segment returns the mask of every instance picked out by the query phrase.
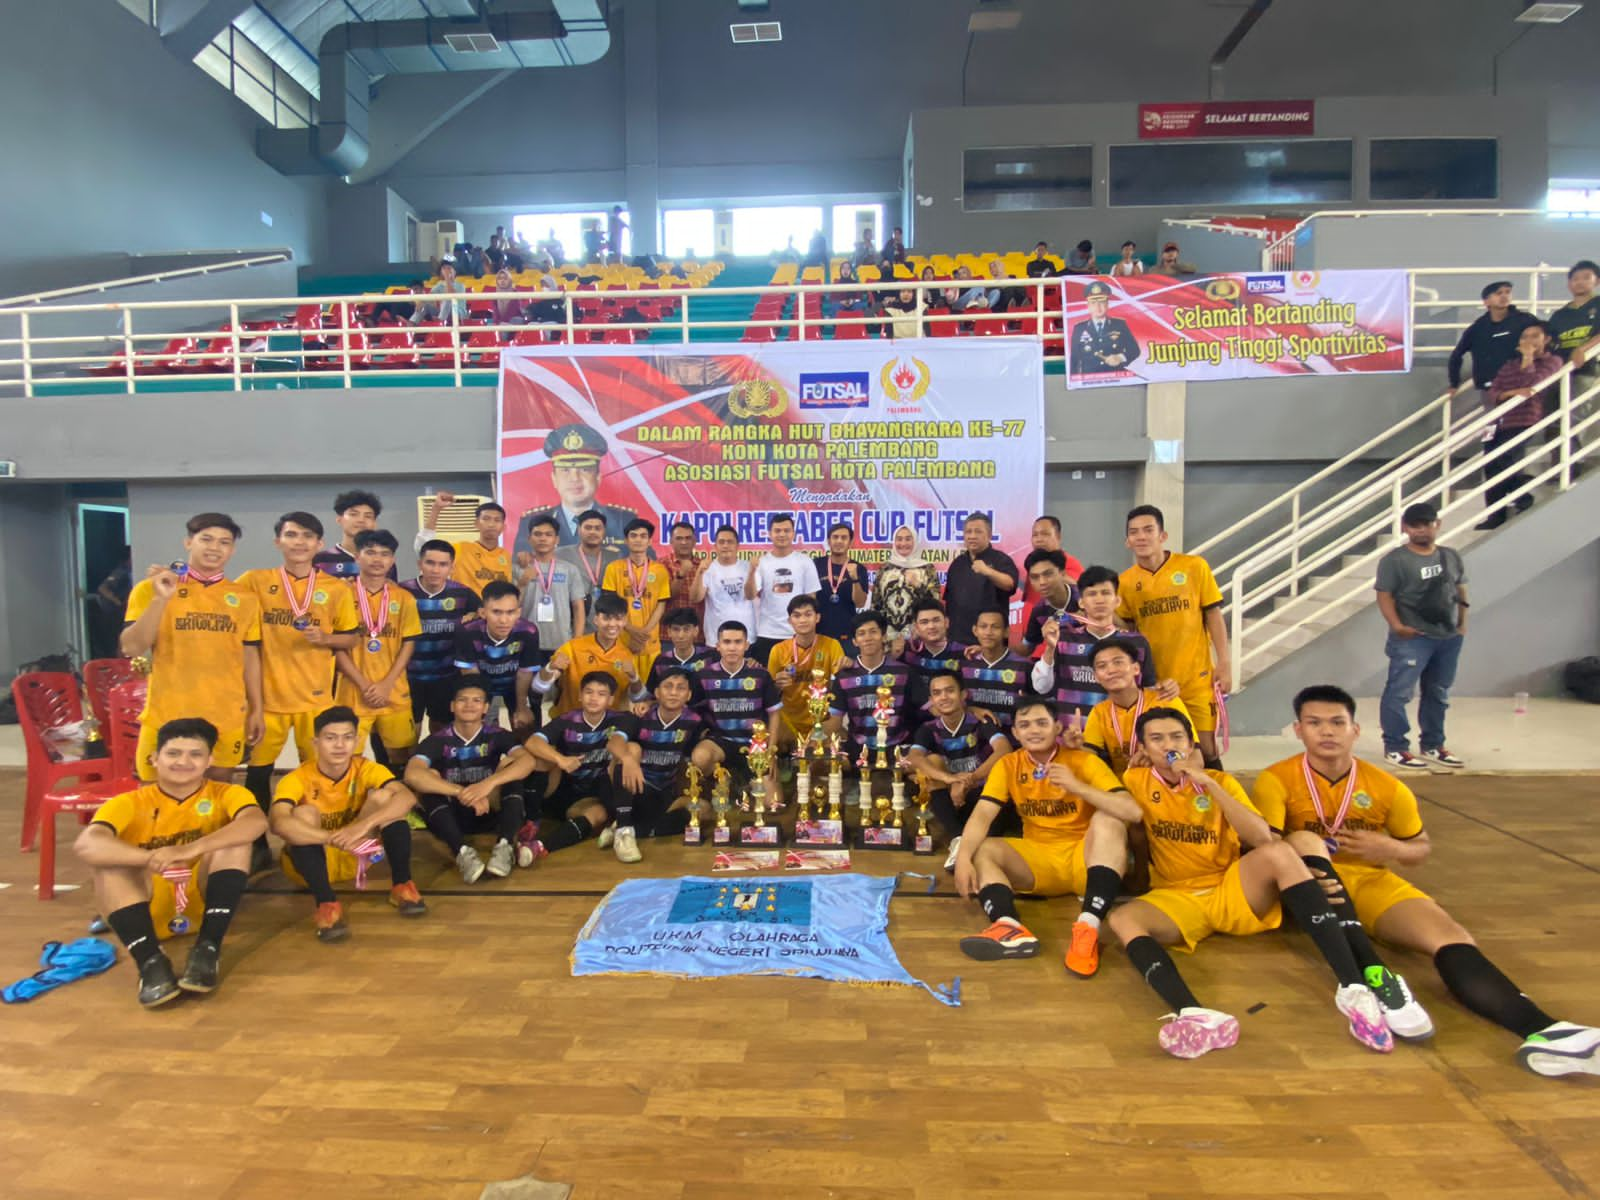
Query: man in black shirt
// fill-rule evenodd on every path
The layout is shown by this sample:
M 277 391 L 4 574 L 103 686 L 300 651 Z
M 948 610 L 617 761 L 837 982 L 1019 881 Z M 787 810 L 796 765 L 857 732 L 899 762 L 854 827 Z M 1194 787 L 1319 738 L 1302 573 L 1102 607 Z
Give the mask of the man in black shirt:
M 1517 355 L 1517 341 L 1522 329 L 1535 319 L 1511 303 L 1513 284 L 1508 281 L 1497 281 L 1486 284 L 1481 293 L 1486 311 L 1464 330 L 1449 358 L 1447 366 L 1450 388 L 1460 387 L 1464 357 L 1471 354 L 1473 385 L 1481 391 L 1486 390 L 1503 364 Z
M 958 672 L 968 645 L 950 638 L 948 617 L 944 605 L 930 596 L 918 602 L 912 609 L 912 633 L 907 639 L 899 659 L 911 669 L 912 675 L 909 702 L 915 711 L 913 724 L 925 718 L 929 698 L 928 683 L 936 672 Z
M 904 744 L 916 722 L 912 717 L 910 697 L 912 670 L 902 662 L 890 659 L 885 641 L 885 617 L 870 609 L 857 615 L 852 634 L 858 651 L 854 662 L 841 668 L 831 684 L 829 715 L 826 727 L 830 733 L 839 732 L 845 736 L 844 752 L 853 763 L 863 746 L 877 746 L 877 726 L 874 720 L 877 687 L 889 687 L 892 718 L 885 731 L 888 747 Z
M 1600 265 L 1590 260 L 1580 260 L 1569 270 L 1567 280 L 1572 299 L 1568 304 L 1552 313 L 1547 322 L 1553 351 L 1565 359 L 1587 368 L 1586 373 L 1593 377 L 1595 372 L 1594 361 L 1600 348 L 1600 289 Z
M 950 636 L 963 644 L 972 644 L 975 639 L 974 623 L 979 612 L 995 607 L 1006 608 L 1018 585 L 1018 569 L 1012 559 L 992 547 L 992 526 L 989 516 L 975 512 L 968 515 L 963 526 L 964 553 L 953 559 L 948 571 L 944 598 L 950 621 Z
M 930 794 L 930 808 L 951 842 L 947 869 L 953 869 L 970 798 L 980 794 L 993 766 L 1014 748 L 996 723 L 977 717 L 966 709 L 966 693 L 957 674 L 939 670 L 928 682 L 932 717 L 917 728 L 907 755 L 908 764 L 938 786 Z M 1020 821 L 1014 821 L 1015 829 L 1008 832 L 1020 832 Z
M 856 612 L 868 602 L 868 570 L 849 556 L 855 533 L 851 526 L 841 522 L 830 527 L 827 535 L 829 554 L 814 557 L 820 587 L 817 596 L 820 613 L 817 632 L 834 638 L 847 646 Z
M 693 814 L 678 802 L 686 768 L 691 761 L 707 776 L 715 766 L 710 746 L 703 741 L 708 726 L 700 712 L 688 707 L 693 690 L 691 672 L 680 666 L 668 666 L 662 671 L 654 691 L 656 701 L 638 721 L 637 740 L 620 744 L 620 759 L 606 803 L 615 825 L 614 847 L 617 859 L 626 863 L 641 861 L 636 838 L 681 834 Z
M 525 829 L 524 834 L 537 858 L 576 844 L 607 824 L 609 816 L 603 799 L 608 798 L 612 765 L 622 761 L 624 744 L 637 740 L 638 720 L 631 714 L 612 710 L 617 684 L 609 671 L 589 671 L 579 682 L 579 706 L 558 716 L 530 737 L 524 747 L 545 772 L 542 789 L 529 787 L 529 794 L 543 797 L 543 816 L 561 822 L 556 831 L 542 840 Z
M 1056 276 L 1062 273 L 1056 263 L 1047 257 L 1048 251 L 1048 243 L 1041 241 L 1035 245 L 1033 256 L 1026 264 L 1026 275 L 1030 278 L 1044 278 Z

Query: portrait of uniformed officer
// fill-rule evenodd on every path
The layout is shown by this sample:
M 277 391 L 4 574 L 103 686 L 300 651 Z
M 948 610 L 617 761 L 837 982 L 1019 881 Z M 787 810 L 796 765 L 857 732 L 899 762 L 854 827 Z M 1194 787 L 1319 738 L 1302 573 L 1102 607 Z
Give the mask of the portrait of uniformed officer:
M 577 521 L 583 513 L 592 509 L 602 513 L 606 522 L 606 544 L 622 545 L 625 525 L 638 515 L 630 508 L 602 503 L 597 497 L 601 461 L 608 451 L 608 444 L 600 433 L 582 423 L 569 423 L 552 430 L 546 439 L 544 450 L 553 467 L 553 482 L 558 500 L 554 505 L 536 507 L 523 513 L 520 519 L 514 548 L 516 552 L 531 551 L 530 527 L 534 518 L 541 515 L 553 515 L 558 527 L 558 546 L 578 544 Z
M 1112 292 L 1105 282 L 1095 281 L 1089 284 L 1085 293 L 1088 316 L 1073 323 L 1071 334 L 1070 372 L 1075 375 L 1108 373 L 1125 370 L 1140 357 L 1141 349 L 1125 320 L 1107 315 Z

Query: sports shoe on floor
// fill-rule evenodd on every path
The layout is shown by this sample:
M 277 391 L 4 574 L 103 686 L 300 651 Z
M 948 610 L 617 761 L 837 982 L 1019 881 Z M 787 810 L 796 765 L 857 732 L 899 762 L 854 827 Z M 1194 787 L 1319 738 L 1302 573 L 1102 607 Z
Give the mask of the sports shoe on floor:
M 610 848 L 615 840 L 615 827 L 611 825 L 607 825 L 597 836 L 597 847 L 602 850 Z
M 1421 757 L 1428 762 L 1451 768 L 1460 768 L 1465 766 L 1464 760 L 1450 752 L 1445 746 L 1421 750 Z
M 98 935 L 110 932 L 110 927 L 102 915 L 96 914 L 88 923 L 87 930 L 90 935 Z
M 410 917 L 425 915 L 428 910 L 413 880 L 392 887 L 389 894 L 389 903 L 397 909 L 400 915 Z
M 960 944 L 962 951 L 970 957 L 983 961 L 989 961 L 1008 958 L 1022 958 L 1035 956 L 1040 952 L 1037 938 L 1021 924 L 1003 920 L 994 922 L 980 934 L 963 937 Z
M 516 843 L 517 866 L 525 868 L 531 867 L 541 858 L 549 854 L 538 837 L 538 828 L 535 822 L 529 821 L 524 824 L 517 834 Z
M 1065 957 L 1065 967 L 1071 973 L 1081 978 L 1091 978 L 1097 971 L 1100 955 L 1099 929 L 1080 919 L 1072 927 L 1069 948 Z
M 1369 988 L 1378 999 L 1387 1025 L 1395 1036 L 1408 1041 L 1420 1041 L 1432 1037 L 1434 1026 L 1427 1012 L 1414 997 L 1404 979 L 1385 966 L 1368 967 L 1364 974 Z
M 1422 757 L 1412 754 L 1407 750 L 1385 752 L 1384 761 L 1392 766 L 1414 770 L 1428 770 L 1428 761 Z
M 456 865 L 462 881 L 467 884 L 475 883 L 483 874 L 485 870 L 485 865 L 480 855 L 472 846 L 464 844 L 456 855 Z
M 1201 1007 L 1185 1007 L 1175 1014 L 1168 1014 L 1158 1034 L 1158 1041 L 1162 1049 L 1175 1057 L 1193 1059 L 1213 1050 L 1229 1048 L 1238 1043 L 1239 1027 L 1237 1019 L 1226 1013 Z
M 209 993 L 218 986 L 220 947 L 214 942 L 207 939 L 197 939 L 192 947 L 183 972 L 177 984 L 184 991 L 201 994 Z
M 415 831 L 427 831 L 426 819 L 415 808 L 407 812 L 406 819 L 409 828 Z
M 1336 1007 L 1347 1018 L 1351 1035 L 1365 1046 L 1381 1053 L 1391 1053 L 1394 1045 L 1393 1036 L 1385 1020 L 1383 1008 L 1374 992 L 1364 984 L 1341 985 L 1336 991 L 1335 998 Z
M 623 827 L 615 832 L 613 847 L 616 858 L 622 863 L 636 863 L 642 861 L 642 855 L 638 848 L 635 831 L 632 827 Z
M 177 977 L 171 962 L 164 952 L 159 952 L 138 966 L 138 1001 L 141 1006 L 149 1008 L 163 1005 L 178 997 L 181 993 Z
M 1600 1074 L 1600 1029 L 1563 1022 L 1558 1022 L 1528 1037 L 1518 1050 L 1518 1057 L 1527 1068 L 1537 1074 L 1553 1077 L 1577 1073 Z
M 953 873 L 958 858 L 961 839 L 961 835 L 957 835 L 950 840 L 947 857 L 944 864 L 944 871 Z
M 509 876 L 513 869 L 515 855 L 512 846 L 508 841 L 501 839 L 492 848 L 487 864 L 488 873 L 498 878 L 503 878 Z
M 336 901 L 318 905 L 314 919 L 316 935 L 319 941 L 330 943 L 345 941 L 350 935 L 351 929 L 345 920 L 341 904 Z

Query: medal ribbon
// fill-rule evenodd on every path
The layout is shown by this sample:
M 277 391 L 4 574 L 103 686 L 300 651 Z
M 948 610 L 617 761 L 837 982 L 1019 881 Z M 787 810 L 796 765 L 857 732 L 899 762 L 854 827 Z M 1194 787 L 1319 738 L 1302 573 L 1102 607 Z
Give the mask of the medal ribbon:
M 1347 817 L 1356 789 L 1358 761 L 1353 756 L 1340 805 L 1330 826 L 1322 802 L 1321 791 L 1306 753 L 1301 758 L 1302 771 L 1310 799 L 1325 833 L 1325 840 L 1333 842 Z
M 836 580 L 833 571 L 833 563 L 830 555 L 825 561 L 825 569 L 830 592 L 837 594 L 838 590 L 846 580 L 851 562 L 847 559 L 845 564 L 841 565 L 840 573 Z
M 1137 725 L 1145 706 L 1145 691 L 1140 687 L 1136 703 L 1133 707 L 1132 719 L 1127 739 L 1124 740 L 1116 703 L 1108 700 L 1110 704 L 1110 715 L 1113 732 L 1118 742 L 1130 757 L 1134 753 Z
M 1219 754 L 1227 753 L 1231 745 L 1230 726 L 1227 709 L 1227 697 L 1223 692 L 1219 684 L 1214 684 L 1213 694 L 1217 712 L 1218 724 L 1216 734 L 1218 745 Z
M 364 890 L 366 886 L 366 878 L 369 867 L 381 861 L 384 858 L 381 841 L 373 838 L 368 838 L 356 846 L 352 851 L 357 861 L 355 884 L 357 889 Z
M 166 868 L 161 872 L 161 876 L 172 884 L 175 893 L 174 904 L 175 915 L 173 923 L 184 917 L 188 904 L 188 891 L 193 873 L 192 865 L 174 865 Z M 186 920 L 183 928 L 187 927 Z
M 297 602 L 294 589 L 294 578 L 281 566 L 278 570 L 283 587 L 285 597 L 293 618 L 298 619 L 305 617 L 311 606 L 316 584 L 317 571 L 314 567 L 306 581 L 305 597 L 303 602 Z
M 390 587 L 386 582 L 379 599 L 376 621 L 374 621 L 371 598 L 364 584 L 359 582 L 355 590 L 361 619 L 369 634 L 369 639 L 378 640 L 386 620 L 389 609 Z
M 577 555 L 591 581 L 592 586 L 597 589 L 600 587 L 600 566 L 604 558 L 604 548 L 597 555 L 595 567 L 591 567 L 584 551 L 580 545 L 577 549 Z
M 629 584 L 636 606 L 641 605 L 650 572 L 650 563 L 645 563 L 642 572 L 636 576 L 634 566 L 630 558 L 626 563 Z
M 556 564 L 556 559 L 552 556 L 549 566 L 548 574 L 543 570 L 539 560 L 535 557 L 533 564 L 540 589 L 546 597 L 550 596 Z
M 1049 768 L 1056 759 L 1056 751 L 1052 750 L 1050 758 L 1042 764 L 1029 752 L 1028 757 L 1033 766 L 1033 779 L 1042 781 L 1048 773 Z
M 223 573 L 209 576 L 202 575 L 192 570 L 188 563 L 183 560 L 174 560 L 169 569 L 176 573 L 181 583 L 191 580 L 203 585 L 209 585 L 221 581 L 224 577 Z
M 791 668 L 798 680 L 801 673 L 814 658 L 818 643 L 815 640 L 803 659 L 801 655 L 797 637 L 790 640 L 791 654 Z

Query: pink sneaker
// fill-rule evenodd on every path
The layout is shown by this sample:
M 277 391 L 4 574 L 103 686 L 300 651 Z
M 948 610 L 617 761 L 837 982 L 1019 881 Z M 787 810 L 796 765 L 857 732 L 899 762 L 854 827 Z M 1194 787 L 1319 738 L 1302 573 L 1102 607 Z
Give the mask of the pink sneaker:
M 1365 1046 L 1380 1053 L 1392 1053 L 1394 1046 L 1394 1039 L 1385 1019 L 1381 1005 L 1375 994 L 1364 984 L 1340 985 L 1335 994 L 1336 1007 L 1348 1018 L 1350 1034 Z
M 1176 1014 L 1169 1014 L 1158 1034 L 1158 1040 L 1163 1050 L 1179 1058 L 1193 1059 L 1213 1050 L 1229 1048 L 1238 1043 L 1239 1027 L 1237 1019 L 1225 1013 L 1200 1007 L 1186 1007 Z
M 538 860 L 548 855 L 548 851 L 538 837 L 538 827 L 533 821 L 527 821 L 520 829 L 516 838 L 516 859 L 518 867 L 527 868 L 533 866 Z

